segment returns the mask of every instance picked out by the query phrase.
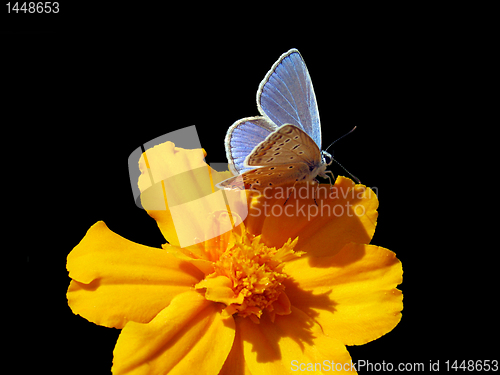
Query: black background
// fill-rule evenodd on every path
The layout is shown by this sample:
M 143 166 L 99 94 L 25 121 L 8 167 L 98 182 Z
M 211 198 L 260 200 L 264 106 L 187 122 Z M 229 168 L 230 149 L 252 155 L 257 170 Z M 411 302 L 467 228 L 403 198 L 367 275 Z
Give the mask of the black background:
M 130 186 L 127 161 L 130 153 L 142 144 L 165 133 L 195 124 L 209 162 L 225 162 L 224 139 L 227 128 L 237 119 L 258 114 L 255 99 L 258 84 L 278 57 L 290 48 L 298 48 L 306 62 L 313 81 L 321 117 L 324 146 L 330 143 L 357 125 L 357 130 L 334 146 L 334 156 L 366 185 L 377 188 L 380 202 L 378 224 L 372 243 L 391 249 L 403 263 L 404 318 L 392 332 L 364 346 L 348 348 L 354 360 L 368 360 L 374 363 L 424 363 L 439 360 L 443 371 L 445 360 L 496 359 L 490 337 L 498 333 L 493 294 L 498 283 L 493 280 L 494 252 L 479 242 L 484 230 L 466 221 L 485 222 L 486 216 L 472 214 L 481 190 L 481 174 L 474 180 L 464 168 L 455 145 L 463 146 L 478 129 L 473 125 L 474 111 L 470 106 L 479 72 L 467 58 L 480 52 L 467 22 L 445 23 L 446 15 L 410 18 L 406 12 L 394 17 L 357 19 L 358 11 L 302 24 L 296 20 L 305 17 L 300 11 L 271 22 L 268 16 L 250 17 L 243 11 L 226 18 L 204 17 L 203 23 L 167 9 L 149 23 L 152 12 L 84 12 L 85 18 L 73 8 L 55 22 L 15 20 L 4 33 L 6 61 L 3 112 L 8 135 L 5 139 L 4 178 L 6 213 L 11 218 L 4 236 L 12 241 L 18 267 L 6 272 L 15 272 L 10 321 L 19 331 L 13 348 L 38 370 L 51 370 L 74 374 L 110 374 L 113 348 L 120 330 L 99 327 L 70 312 L 65 295 L 69 280 L 65 267 L 66 256 L 97 220 L 104 220 L 110 229 L 130 240 L 150 246 L 161 246 L 163 239 L 152 218 L 135 206 Z M 346 174 L 333 164 L 334 174 Z

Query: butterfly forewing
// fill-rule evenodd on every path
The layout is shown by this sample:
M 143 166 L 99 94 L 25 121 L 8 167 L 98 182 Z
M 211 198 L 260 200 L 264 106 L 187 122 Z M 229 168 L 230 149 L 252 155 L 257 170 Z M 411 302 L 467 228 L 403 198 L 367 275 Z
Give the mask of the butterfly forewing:
M 298 50 L 292 49 L 281 56 L 279 60 L 275 63 L 260 85 L 257 94 L 257 102 L 259 111 L 270 119 L 278 127 L 287 124 L 292 124 L 297 126 L 309 135 L 321 150 L 321 131 L 319 115 L 316 99 L 310 76 L 306 66 Z

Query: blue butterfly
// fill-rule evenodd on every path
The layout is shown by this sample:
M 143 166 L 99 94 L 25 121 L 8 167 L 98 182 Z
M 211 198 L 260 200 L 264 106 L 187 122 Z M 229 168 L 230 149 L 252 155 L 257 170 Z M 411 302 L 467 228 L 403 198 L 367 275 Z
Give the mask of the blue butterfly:
M 317 102 L 308 70 L 298 50 L 291 49 L 280 57 L 263 79 L 257 92 L 257 105 L 261 116 L 240 119 L 229 128 L 225 140 L 225 147 L 230 169 L 236 176 L 219 183 L 219 188 L 248 188 L 257 190 L 290 182 L 311 181 L 318 175 L 326 178 L 330 178 L 326 173 L 334 174 L 326 169 L 332 162 L 332 157 L 327 151 L 321 151 L 321 130 Z

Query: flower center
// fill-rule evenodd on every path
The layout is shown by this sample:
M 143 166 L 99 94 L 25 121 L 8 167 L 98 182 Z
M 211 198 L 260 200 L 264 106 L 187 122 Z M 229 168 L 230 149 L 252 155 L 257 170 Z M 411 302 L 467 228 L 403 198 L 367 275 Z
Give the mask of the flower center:
M 225 284 L 232 290 L 232 298 L 221 299 L 217 300 L 215 297 L 209 298 L 226 304 L 226 312 L 230 314 L 236 314 L 241 317 L 249 317 L 257 323 L 263 312 L 268 311 L 274 321 L 275 314 L 285 315 L 290 313 L 290 303 L 284 291 L 285 287 L 283 283 L 288 277 L 283 271 L 285 262 L 302 255 L 302 252 L 295 252 L 293 249 L 299 239 L 289 240 L 280 248 L 270 247 L 261 242 L 261 236 L 252 236 L 243 228 L 241 235 L 232 231 L 226 248 L 214 263 L 214 274 L 208 275 L 205 280 L 225 280 Z M 207 295 L 212 296 L 217 293 L 212 291 L 208 281 L 202 287 L 207 287 Z

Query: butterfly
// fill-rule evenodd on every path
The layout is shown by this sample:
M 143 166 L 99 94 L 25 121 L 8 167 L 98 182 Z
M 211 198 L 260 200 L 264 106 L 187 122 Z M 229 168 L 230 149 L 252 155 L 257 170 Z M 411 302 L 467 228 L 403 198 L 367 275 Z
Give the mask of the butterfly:
M 309 73 L 303 59 L 298 50 L 292 49 L 280 56 L 260 84 L 257 93 L 257 105 L 260 116 L 243 118 L 235 122 L 228 130 L 225 140 L 226 153 L 230 170 L 235 176 L 221 182 L 217 186 L 223 189 L 246 188 L 259 190 L 291 182 L 312 181 L 318 176 L 330 178 L 326 173 L 334 174 L 326 169 L 332 162 L 332 157 L 327 151 L 321 151 L 321 131 L 319 115 L 316 99 Z

